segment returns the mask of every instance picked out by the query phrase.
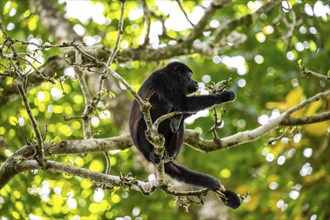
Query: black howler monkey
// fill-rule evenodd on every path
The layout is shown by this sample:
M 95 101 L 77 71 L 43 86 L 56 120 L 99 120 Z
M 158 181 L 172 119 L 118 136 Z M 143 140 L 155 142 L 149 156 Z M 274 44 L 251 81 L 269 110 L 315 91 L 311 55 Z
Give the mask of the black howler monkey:
M 198 90 L 198 83 L 192 79 L 192 70 L 184 64 L 179 62 L 174 62 L 169 64 L 165 67 L 154 72 L 144 82 L 138 93 L 143 100 L 149 100 L 152 106 L 150 112 L 153 121 L 163 115 L 173 111 L 180 111 L 184 114 L 175 116 L 162 122 L 159 126 L 158 130 L 165 138 L 165 146 L 164 159 L 169 158 L 176 158 L 183 143 L 184 129 L 184 119 L 196 112 L 213 106 L 220 103 L 231 101 L 235 100 L 235 93 L 231 91 L 224 91 L 218 94 L 195 96 L 186 96 Z M 236 208 L 240 206 L 240 200 L 236 193 L 229 190 L 225 190 L 217 179 L 207 175 L 190 170 L 172 161 L 164 163 L 166 173 L 176 180 L 202 187 L 215 191 L 226 205 L 232 208 Z M 143 154 L 146 159 L 155 164 L 160 162 L 161 158 L 157 158 L 154 152 L 154 147 L 148 141 L 145 135 L 146 125 L 138 103 L 134 99 L 130 114 L 129 124 L 131 136 L 135 145 L 138 149 Z

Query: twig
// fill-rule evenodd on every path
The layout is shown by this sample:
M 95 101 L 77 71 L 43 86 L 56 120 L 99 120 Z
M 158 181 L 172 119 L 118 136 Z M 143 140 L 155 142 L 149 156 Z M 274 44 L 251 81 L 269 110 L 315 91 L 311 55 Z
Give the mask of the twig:
M 142 0 L 139 2 L 141 2 L 143 10 L 145 20 L 146 24 L 146 33 L 144 41 L 142 45 L 140 46 L 145 47 L 149 42 L 149 37 L 151 21 L 150 18 L 150 13 L 151 15 L 149 8 L 148 8 L 146 0 Z
M 203 34 L 203 30 L 206 28 L 207 24 L 213 16 L 217 10 L 221 8 L 225 5 L 231 1 L 228 0 L 213 0 L 211 4 L 205 11 L 204 15 L 194 27 L 191 31 L 189 35 L 186 37 L 185 41 L 188 42 L 192 42 Z
M 289 26 L 289 30 L 288 31 L 285 35 L 281 37 L 281 40 L 283 40 L 285 44 L 285 51 L 287 51 L 287 49 L 291 40 L 292 37 L 294 33 L 295 28 L 297 24 L 296 15 L 292 8 L 287 10 L 290 10 L 290 13 L 292 17 L 292 21 L 291 24 L 289 24 L 285 16 L 283 20 L 286 26 Z
M 2 72 L 4 73 L 0 73 L 0 76 L 9 77 L 11 76 L 11 74 L 7 72 Z
M 63 117 L 64 121 L 70 121 L 74 119 L 83 119 L 83 116 L 73 116 L 67 117 L 63 114 L 57 114 Z
M 309 70 L 305 68 L 303 71 L 303 74 L 307 76 L 311 75 L 312 76 L 325 80 L 330 80 L 330 76 L 326 76 L 319 73 L 315 72 L 311 70 Z
M 30 140 L 29 142 L 22 128 L 18 122 L 16 120 L 15 123 L 18 128 L 23 136 L 24 139 L 27 144 L 30 144 Z
M 31 123 L 33 127 L 35 134 L 36 134 L 37 144 L 38 153 L 36 157 L 37 162 L 38 162 L 43 169 L 45 167 L 44 150 L 43 141 L 41 133 L 39 129 L 38 124 L 33 114 L 26 95 L 24 87 L 22 83 L 21 83 L 17 85 L 18 90 L 23 102 L 25 108 L 29 117 Z
M 156 120 L 153 124 L 152 128 L 155 130 L 157 130 L 161 122 L 165 121 L 165 120 L 177 115 L 183 114 L 183 112 L 172 112 L 165 114 L 156 119 Z
M 17 39 L 9 38 L 12 40 L 13 44 L 18 43 L 20 43 L 22 45 L 32 45 L 37 47 L 37 50 L 42 50 L 54 48 L 66 48 L 71 47 L 71 43 L 75 42 L 74 41 L 70 42 L 64 42 L 61 44 L 48 44 L 50 43 L 44 44 L 38 44 L 34 42 L 19 40 L 21 39 Z
M 110 67 L 113 62 L 113 61 L 117 54 L 119 46 L 121 36 L 123 33 L 123 24 L 124 12 L 125 0 L 121 0 L 121 12 L 118 25 L 118 32 L 115 45 L 105 65 L 107 66 L 105 67 Z M 93 99 L 93 106 L 97 106 L 99 102 L 102 98 L 102 96 L 104 89 L 104 80 L 107 79 L 109 70 L 107 69 L 109 68 L 104 68 L 102 73 L 99 78 L 99 86 L 97 95 Z
M 320 100 L 321 98 L 325 98 L 329 96 L 330 96 L 330 90 L 323 92 L 317 94 L 312 97 L 311 97 L 298 105 L 293 107 L 286 111 L 287 114 L 289 115 L 300 109 L 301 109 L 310 104 L 313 102 Z
M 268 145 L 272 145 L 272 144 L 280 139 L 282 139 L 287 133 L 290 128 L 291 127 L 287 128 L 286 128 L 284 132 L 283 130 L 283 133 L 277 137 L 273 138 L 270 138 L 268 141 Z
M 49 78 L 44 75 L 35 67 L 34 66 L 30 61 L 20 56 L 17 56 L 17 58 L 21 59 L 28 63 L 29 65 L 30 66 L 34 69 L 36 73 L 40 75 L 45 81 L 49 81 L 49 82 L 53 83 L 55 82 L 49 79 Z
M 82 116 L 83 127 L 84 139 L 88 139 L 91 138 L 92 134 L 91 129 L 91 124 L 90 119 L 93 107 L 92 106 L 91 96 L 85 79 L 84 77 L 84 73 L 83 72 L 78 65 L 82 63 L 82 61 L 81 54 L 76 51 L 75 56 L 75 63 L 78 64 L 74 66 L 74 69 L 77 74 L 77 77 L 80 83 L 80 87 L 82 91 L 85 101 L 85 108 L 83 113 Z
M 330 140 L 329 136 L 329 132 L 327 135 L 325 135 L 323 140 L 321 144 L 315 153 L 315 157 L 318 161 L 319 160 L 323 153 L 328 149 Z
M 217 109 L 216 111 L 216 106 L 215 106 L 211 109 L 213 109 L 214 115 L 214 123 L 212 127 L 211 127 L 209 131 L 212 133 L 214 141 L 220 141 L 220 139 L 216 130 L 217 127 L 221 126 L 221 125 L 223 121 L 224 116 L 226 112 L 226 108 L 222 109 L 222 113 L 220 119 L 218 118 Z
M 105 150 L 104 155 L 106 159 L 106 167 L 105 174 L 109 175 L 111 170 L 111 164 L 110 157 L 108 151 L 106 151 Z
M 188 191 L 176 191 L 171 189 L 167 186 L 165 186 L 161 188 L 163 191 L 170 195 L 179 196 L 206 196 L 209 190 L 210 189 L 205 188 L 205 189 L 196 190 Z
M 193 28 L 195 26 L 190 20 L 188 17 L 188 16 L 184 9 L 183 5 L 180 0 L 176 0 L 176 1 L 184 15 L 187 20 L 191 25 Z
M 299 60 L 298 61 L 298 66 L 303 75 L 306 76 L 306 77 L 311 75 L 311 76 L 321 79 L 326 80 L 330 80 L 330 75 L 326 76 L 322 74 L 315 72 L 306 68 L 303 64 L 301 59 Z
M 90 59 L 97 64 L 102 66 L 108 70 L 110 74 L 122 83 L 127 89 L 134 97 L 140 106 L 145 118 L 146 122 L 147 128 L 151 128 L 152 124 L 152 122 L 149 110 L 151 108 L 151 104 L 147 101 L 149 100 L 144 101 L 137 93 L 127 82 L 127 81 L 116 72 L 108 66 L 106 64 L 95 57 L 86 52 L 80 48 L 79 44 L 76 44 L 72 43 L 71 46 L 78 50 L 80 53 Z
M 118 49 L 120 41 L 121 34 L 123 34 L 123 20 L 124 12 L 125 0 L 121 0 L 121 12 L 119 21 L 118 26 L 118 34 L 116 40 L 115 46 L 111 54 L 108 59 L 108 60 L 106 64 L 108 66 L 110 66 L 114 59 L 118 51 Z
M 216 130 L 218 126 L 219 127 L 222 124 L 225 113 L 226 113 L 226 109 L 224 108 L 221 109 L 221 117 L 219 120 L 216 108 L 218 106 L 214 106 L 212 109 L 214 113 L 214 123 L 212 127 L 211 127 L 209 131 L 212 133 L 214 141 L 219 142 L 220 140 L 220 139 Z M 227 78 L 229 79 L 223 80 L 215 84 L 216 83 L 212 82 L 213 84 L 209 89 L 210 94 L 215 94 L 220 93 L 222 92 L 232 84 L 232 79 L 231 77 Z

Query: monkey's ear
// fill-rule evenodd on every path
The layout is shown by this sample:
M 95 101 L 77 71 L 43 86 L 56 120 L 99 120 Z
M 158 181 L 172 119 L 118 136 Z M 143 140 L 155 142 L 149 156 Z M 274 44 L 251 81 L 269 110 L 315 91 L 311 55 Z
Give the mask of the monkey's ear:
M 174 133 L 178 132 L 182 119 L 183 116 L 182 115 L 178 115 L 173 117 L 170 119 L 170 128 L 173 133 Z

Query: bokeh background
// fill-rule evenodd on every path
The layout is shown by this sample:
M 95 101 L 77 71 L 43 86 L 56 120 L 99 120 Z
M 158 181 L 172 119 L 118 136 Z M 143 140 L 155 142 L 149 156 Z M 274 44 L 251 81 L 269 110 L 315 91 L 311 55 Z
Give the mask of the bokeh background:
M 249 193 L 245 203 L 238 210 L 228 210 L 211 192 L 204 200 L 204 205 L 182 206 L 180 200 L 157 190 L 150 196 L 144 196 L 138 192 L 121 189 L 105 190 L 96 187 L 94 183 L 79 177 L 44 171 L 27 172 L 17 176 L 0 191 L 0 219 L 208 219 L 329 219 L 330 190 L 329 161 L 329 121 L 314 124 L 280 128 L 261 139 L 226 150 L 204 153 L 184 146 L 178 160 L 188 167 L 211 175 L 221 180 L 224 185 L 242 194 Z M 269 11 L 256 16 L 248 23 L 239 23 L 230 28 L 222 43 L 218 45 L 214 54 L 207 55 L 201 52 L 187 53 L 177 50 L 171 56 L 153 60 L 127 58 L 115 60 L 111 67 L 137 90 L 147 76 L 173 59 L 186 63 L 194 72 L 193 78 L 199 82 L 201 89 L 214 83 L 232 77 L 231 89 L 237 93 L 236 101 L 225 106 L 226 110 L 222 125 L 218 129 L 219 136 L 223 137 L 260 126 L 289 108 L 318 93 L 329 89 L 329 81 L 311 77 L 304 77 L 299 68 L 298 59 L 307 68 L 324 75 L 328 74 L 330 63 L 330 50 L 329 1 L 311 1 L 291 0 L 285 1 Z M 8 1 L 0 1 L 1 22 L 6 33 L 13 38 L 43 44 L 59 44 L 77 39 L 89 46 L 102 45 L 109 50 L 115 46 L 120 12 L 120 1 L 54 1 L 49 8 L 42 6 L 42 1 Z M 142 5 L 146 4 L 149 9 L 150 30 L 147 48 L 158 49 L 177 44 L 187 36 L 193 27 L 200 19 L 211 2 L 207 0 L 181 1 L 125 1 L 124 27 L 119 46 L 119 55 L 132 48 L 141 48 L 145 41 L 147 21 Z M 63 67 L 54 66 L 52 74 L 56 80 L 55 85 L 47 82 L 36 83 L 28 90 L 28 96 L 33 113 L 47 142 L 83 138 L 81 119 L 65 121 L 63 115 L 67 117 L 81 115 L 84 109 L 84 99 L 73 68 L 64 62 Z M 0 76 L 0 164 L 21 147 L 34 138 L 33 130 L 21 101 L 13 86 L 15 78 Z M 128 134 L 127 123 L 130 105 L 133 98 L 120 83 L 110 77 L 106 84 L 110 92 L 91 117 L 93 137 L 101 138 Z M 227 3 L 215 12 L 195 43 L 199 43 L 212 38 L 219 27 L 229 21 L 249 15 L 259 9 L 267 1 L 248 1 L 238 0 Z M 134 148 L 111 153 L 112 174 L 130 173 L 139 179 L 146 180 L 153 169 Z M 102 153 L 84 155 L 52 156 L 54 160 L 104 173 L 106 163 Z M 212 111 L 206 110 L 187 120 L 186 127 L 202 132 L 202 137 L 212 139 L 209 130 L 213 124 Z M 40 68 L 53 57 L 57 57 L 65 53 L 65 49 L 54 48 L 33 53 L 33 45 L 18 45 L 19 50 L 32 54 L 35 58 L 33 64 Z M 329 99 L 314 103 L 298 112 L 294 116 L 310 115 L 329 110 Z M 91 93 L 96 94 L 99 72 L 91 71 L 86 77 Z M 64 25 L 52 28 L 44 14 L 46 10 L 53 13 L 53 22 Z M 267 144 L 268 138 L 280 136 L 283 132 L 287 134 L 271 145 Z M 0 73 L 4 71 L 7 61 L 1 57 Z M 179 188 L 191 188 L 175 183 Z M 1 34 L 0 45 L 4 43 Z M 188 18 L 183 14 L 180 4 Z

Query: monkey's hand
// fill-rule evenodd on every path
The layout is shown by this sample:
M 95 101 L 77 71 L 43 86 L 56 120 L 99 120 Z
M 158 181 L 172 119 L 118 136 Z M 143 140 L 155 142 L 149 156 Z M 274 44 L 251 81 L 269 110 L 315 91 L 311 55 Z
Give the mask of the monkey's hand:
M 227 90 L 222 92 L 216 95 L 219 96 L 219 97 L 221 101 L 220 100 L 221 104 L 223 102 L 227 102 L 234 101 L 236 97 L 236 96 L 235 92 L 231 91 L 227 91 Z

